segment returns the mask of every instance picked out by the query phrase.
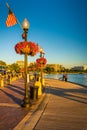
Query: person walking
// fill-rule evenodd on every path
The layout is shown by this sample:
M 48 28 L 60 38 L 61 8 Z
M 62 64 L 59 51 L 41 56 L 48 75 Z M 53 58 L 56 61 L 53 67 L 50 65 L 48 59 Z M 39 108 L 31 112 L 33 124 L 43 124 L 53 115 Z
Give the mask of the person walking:
M 65 79 L 66 83 L 68 79 L 68 75 L 66 74 L 65 74 Z
M 65 75 L 63 74 L 62 80 L 65 81 Z

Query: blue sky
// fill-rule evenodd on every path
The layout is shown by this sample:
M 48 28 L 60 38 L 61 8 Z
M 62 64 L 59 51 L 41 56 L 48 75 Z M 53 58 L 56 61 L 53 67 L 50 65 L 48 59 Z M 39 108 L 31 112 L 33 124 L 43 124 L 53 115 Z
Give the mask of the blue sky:
M 14 47 L 17 42 L 22 41 L 22 40 L 21 36 L 23 32 L 19 25 L 17 23 L 15 26 L 9 27 L 7 28 L 5 24 L 6 19 L 8 14 L 8 8 L 6 7 L 6 3 L 7 1 L 12 10 L 19 21 L 20 21 L 21 25 L 25 17 L 26 18 L 27 18 L 30 23 L 30 26 L 28 34 L 28 39 L 29 41 L 33 41 L 39 44 L 44 50 L 46 54 L 45 55 L 48 61 L 48 63 L 55 63 L 60 64 L 64 66 L 85 65 L 87 65 L 87 1 L 85 0 L 20 0 L 0 0 L 0 60 L 2 60 L 8 63 L 13 63 L 17 61 L 18 60 L 24 60 L 24 56 L 16 54 Z M 28 56 L 28 61 L 31 62 L 35 61 L 39 56 L 39 54 L 35 55 L 37 56 L 32 57 Z

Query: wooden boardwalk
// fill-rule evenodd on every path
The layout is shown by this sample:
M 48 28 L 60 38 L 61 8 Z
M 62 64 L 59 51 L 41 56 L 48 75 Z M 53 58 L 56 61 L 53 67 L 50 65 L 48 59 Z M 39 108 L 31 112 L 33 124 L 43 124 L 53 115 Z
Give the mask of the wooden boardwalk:
M 0 130 L 87 130 L 87 87 L 74 84 L 67 82 L 56 80 L 50 79 L 46 79 L 46 88 L 44 93 L 40 99 L 38 101 L 32 102 L 32 106 L 30 110 L 25 109 L 21 108 L 20 104 L 24 94 L 24 84 L 23 79 L 19 79 L 21 80 L 16 81 L 12 84 L 7 86 L 4 88 L 0 90 Z
M 48 102 L 41 116 L 33 130 L 87 130 L 87 87 L 85 87 L 78 85 L 67 82 L 55 80 L 47 79 L 46 81 L 46 85 L 49 87 L 46 89 L 50 90 L 48 92 L 49 98 Z

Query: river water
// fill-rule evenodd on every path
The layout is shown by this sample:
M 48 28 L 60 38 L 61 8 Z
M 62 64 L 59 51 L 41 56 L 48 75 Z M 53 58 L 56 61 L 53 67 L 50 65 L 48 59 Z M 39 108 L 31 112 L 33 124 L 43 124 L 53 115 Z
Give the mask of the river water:
M 76 83 L 87 86 L 87 74 L 68 74 L 68 81 Z M 43 77 L 48 78 L 49 78 L 62 80 L 62 76 L 64 75 L 61 74 L 48 74 Z

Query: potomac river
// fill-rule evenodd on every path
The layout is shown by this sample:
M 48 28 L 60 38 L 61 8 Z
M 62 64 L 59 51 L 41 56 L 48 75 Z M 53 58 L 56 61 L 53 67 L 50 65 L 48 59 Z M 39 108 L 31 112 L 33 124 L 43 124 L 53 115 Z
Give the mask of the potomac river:
M 71 82 L 79 84 L 86 86 L 87 86 L 87 74 L 68 74 L 68 81 Z M 62 80 L 63 74 L 48 74 L 43 77 L 48 78 L 52 79 L 50 78 L 54 79 L 57 79 Z

